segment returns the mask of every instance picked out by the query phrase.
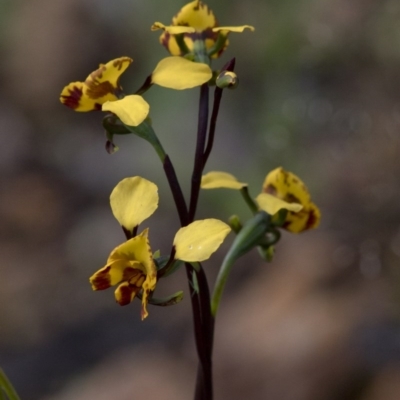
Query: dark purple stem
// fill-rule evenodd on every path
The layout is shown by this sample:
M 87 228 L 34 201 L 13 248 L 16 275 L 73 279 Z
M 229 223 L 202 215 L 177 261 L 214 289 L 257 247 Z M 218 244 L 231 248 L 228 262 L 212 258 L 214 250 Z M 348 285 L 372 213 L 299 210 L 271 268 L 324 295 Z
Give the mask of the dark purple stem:
M 189 211 L 189 218 L 191 222 L 194 220 L 196 210 L 199 196 L 201 179 L 203 168 L 203 159 L 207 133 L 208 117 L 208 106 L 209 88 L 207 83 L 201 85 L 200 94 L 198 122 L 197 139 L 194 165 L 191 184 L 191 193 Z
M 182 227 L 188 225 L 189 221 L 188 211 L 185 199 L 178 180 L 176 174 L 175 170 L 171 161 L 168 155 L 166 155 L 163 165 L 166 176 L 172 193 L 181 224 Z
M 217 119 L 219 111 L 220 104 L 222 97 L 223 89 L 216 86 L 214 93 L 214 100 L 212 113 L 210 123 L 207 146 L 203 157 L 203 169 L 205 165 L 212 150 L 214 141 L 216 127 Z M 234 71 L 235 63 L 235 58 L 232 58 L 222 69 L 222 71 Z

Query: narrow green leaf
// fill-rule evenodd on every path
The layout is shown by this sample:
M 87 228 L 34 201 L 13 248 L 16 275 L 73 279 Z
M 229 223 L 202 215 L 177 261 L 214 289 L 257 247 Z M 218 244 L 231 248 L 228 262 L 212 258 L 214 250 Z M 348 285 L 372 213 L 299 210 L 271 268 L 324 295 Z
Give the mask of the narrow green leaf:
M 7 396 L 9 400 L 20 400 L 20 398 L 16 392 L 10 381 L 8 379 L 3 370 L 0 367 L 0 389 L 3 389 L 4 392 Z M 0 398 L 0 399 L 4 400 L 4 396 Z

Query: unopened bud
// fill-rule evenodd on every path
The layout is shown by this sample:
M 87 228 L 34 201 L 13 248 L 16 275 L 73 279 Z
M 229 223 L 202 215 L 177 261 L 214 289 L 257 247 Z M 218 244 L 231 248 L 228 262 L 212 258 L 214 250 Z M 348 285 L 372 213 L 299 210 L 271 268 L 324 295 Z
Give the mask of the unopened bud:
M 107 140 L 105 146 L 105 148 L 108 154 L 112 154 L 118 151 L 119 150 L 118 146 L 115 145 L 112 140 Z
M 233 231 L 237 234 L 242 229 L 242 225 L 238 216 L 236 215 L 232 215 L 229 219 L 229 221 L 228 222 Z
M 218 76 L 216 80 L 216 86 L 223 89 L 226 88 L 233 89 L 237 87 L 239 81 L 237 76 L 234 72 L 225 70 L 221 72 Z

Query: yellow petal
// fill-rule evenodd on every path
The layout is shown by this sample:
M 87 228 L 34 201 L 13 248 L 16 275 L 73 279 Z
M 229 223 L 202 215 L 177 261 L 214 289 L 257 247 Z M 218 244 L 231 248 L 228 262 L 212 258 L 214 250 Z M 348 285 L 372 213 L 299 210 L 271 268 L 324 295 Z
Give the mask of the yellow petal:
M 82 106 L 81 101 L 83 94 L 83 90 L 84 82 L 72 82 L 63 88 L 60 97 L 60 101 L 65 105 L 77 111 L 88 111 L 91 109 L 86 107 Z
M 318 227 L 320 222 L 321 217 L 321 213 L 318 207 L 313 203 L 312 202 L 307 210 L 308 214 L 308 218 L 307 223 L 305 227 L 305 229 L 313 229 Z
M 136 95 L 130 95 L 123 98 L 124 99 L 104 103 L 102 107 L 102 111 L 108 111 L 112 112 L 117 115 L 120 120 L 125 124 L 129 126 L 138 126 L 145 120 L 149 113 L 149 104 L 144 100 L 142 96 Z
M 135 270 L 142 268 L 139 262 L 129 262 L 129 260 L 125 260 L 116 258 L 109 262 L 106 266 L 99 270 L 89 278 L 93 290 L 103 290 L 115 285 L 121 282 L 121 281 L 130 279 L 135 274 Z M 115 252 L 119 246 L 112 251 Z
M 151 276 L 156 274 L 156 270 L 147 234 L 148 228 L 139 235 L 123 243 L 113 250 L 108 259 L 108 263 L 109 263 L 115 260 L 128 260 L 135 269 L 139 269 L 147 276 Z
M 180 25 L 192 27 L 199 32 L 212 28 L 216 25 L 217 21 L 211 9 L 207 5 L 200 1 L 196 0 L 189 3 L 184 6 L 172 20 L 173 25 Z
M 156 22 L 151 26 L 151 30 L 154 31 L 161 29 L 170 34 L 174 34 L 191 33 L 195 32 L 195 30 L 193 27 L 185 26 L 173 26 L 175 25 L 166 26 L 160 22 Z
M 60 97 L 60 101 L 65 105 L 79 112 L 84 112 L 97 110 L 101 110 L 102 102 L 107 101 L 113 101 L 118 99 L 113 93 L 108 93 L 104 95 L 101 99 L 93 99 L 87 96 L 86 92 L 87 90 L 86 84 L 83 82 L 73 82 L 63 88 Z
M 249 29 L 250 31 L 254 31 L 256 29 L 252 26 L 248 25 L 245 25 L 241 26 L 230 26 L 220 27 L 216 27 L 212 29 L 213 32 L 217 32 L 221 31 L 225 34 L 227 34 L 229 32 L 233 32 L 242 33 L 244 30 Z
M 304 207 L 300 204 L 296 203 L 289 203 L 274 196 L 270 194 L 266 193 L 262 193 L 257 196 L 256 200 L 261 210 L 266 212 L 271 215 L 275 214 L 282 209 L 285 209 L 289 211 L 296 212 L 300 211 Z
M 217 250 L 231 230 L 231 229 L 228 225 L 221 221 L 216 219 L 206 219 L 193 222 L 187 226 L 180 229 L 176 234 L 173 242 L 176 250 L 175 258 L 178 259 L 189 262 L 200 262 L 206 260 Z
M 202 85 L 204 83 L 210 80 L 212 76 L 212 72 L 209 66 L 205 64 L 190 61 L 181 57 L 173 57 L 175 56 L 165 58 L 159 62 L 152 74 L 152 82 L 164 87 L 179 90 L 187 89 Z
M 226 188 L 240 190 L 248 184 L 240 182 L 232 175 L 228 173 L 217 171 L 212 171 L 202 176 L 201 185 L 201 189 L 205 189 Z
M 164 31 L 160 38 L 161 44 L 166 47 L 171 54 L 177 56 L 183 56 L 181 50 L 176 41 L 175 34 L 184 34 L 184 41 L 189 51 L 193 51 L 194 45 L 194 41 L 200 40 L 204 41 L 207 49 L 211 48 L 215 43 L 218 37 L 218 33 L 214 33 L 211 29 L 217 25 L 216 19 L 211 9 L 201 1 L 197 0 L 189 3 L 184 6 L 172 20 L 172 26 L 179 28 L 175 30 L 160 23 L 153 25 L 154 29 L 164 29 Z M 212 55 L 215 59 L 220 53 Z
M 135 282 L 135 286 L 141 283 L 141 287 L 143 291 L 142 296 L 142 309 L 141 313 L 142 319 L 146 318 L 148 314 L 147 309 L 148 298 L 151 292 L 155 290 L 157 279 L 157 272 L 153 258 L 148 238 L 148 228 L 139 235 L 129 240 L 117 248 L 115 253 L 110 255 L 110 259 L 119 258 L 137 261 L 141 264 L 142 270 L 145 276 L 143 283 L 141 281 Z M 125 286 L 121 288 L 124 290 L 125 298 L 126 300 L 129 296 L 127 294 L 131 293 L 133 300 L 134 295 Z M 130 287 L 133 286 L 131 282 Z M 115 294 L 117 296 L 117 290 Z M 136 296 L 137 291 L 135 293 Z
M 306 207 L 311 201 L 310 195 L 306 187 L 299 177 L 290 172 L 286 171 L 281 167 L 279 167 L 269 173 L 265 179 L 263 185 L 262 192 L 269 193 L 286 201 L 291 203 L 293 202 L 301 204 Z
M 153 183 L 143 178 L 138 176 L 134 177 L 126 178 L 119 182 L 110 195 L 110 202 L 113 215 L 124 228 L 130 231 L 154 213 L 158 206 L 159 199 L 157 186 Z
M 64 87 L 60 97 L 60 101 L 67 106 L 77 111 L 84 111 L 100 110 L 103 103 L 117 100 L 116 91 L 119 87 L 119 80 L 120 76 L 132 62 L 132 59 L 128 57 L 121 57 L 111 61 L 106 64 L 100 64 L 99 68 L 88 76 L 84 82 L 74 82 Z
M 285 223 L 284 222 L 283 228 L 293 233 L 300 233 L 306 230 L 312 229 L 316 228 L 319 224 L 321 216 L 320 210 L 318 208 L 314 203 L 310 203 L 309 207 L 305 208 L 298 213 L 294 214 L 292 213 L 288 213 Z
M 292 212 L 289 212 L 284 223 L 283 227 L 289 231 L 295 233 L 299 233 L 303 231 L 317 227 L 319 223 L 321 216 L 319 209 L 312 201 L 309 193 L 306 187 L 299 177 L 290 172 L 286 171 L 281 167 L 280 167 L 268 173 L 263 185 L 263 192 L 277 197 L 289 203 L 297 203 L 302 205 L 303 209 L 296 213 Z
M 103 97 L 107 93 L 114 93 L 115 89 L 119 88 L 119 79 L 122 74 L 134 60 L 128 57 L 121 57 L 116 59 L 112 60 L 105 64 L 100 64 L 98 69 L 90 74 L 85 81 L 87 88 L 87 95 L 92 98 L 95 99 Z

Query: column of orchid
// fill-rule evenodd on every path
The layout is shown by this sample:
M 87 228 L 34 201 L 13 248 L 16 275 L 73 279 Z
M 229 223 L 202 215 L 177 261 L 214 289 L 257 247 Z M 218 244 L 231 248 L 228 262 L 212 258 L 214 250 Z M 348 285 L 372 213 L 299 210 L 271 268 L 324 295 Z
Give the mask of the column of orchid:
M 181 227 L 172 239 L 169 254 L 152 253 L 148 227 L 139 233 L 139 226 L 156 211 L 159 199 L 157 185 L 142 177 L 136 176 L 126 178 L 117 184 L 110 196 L 111 211 L 122 228 L 126 239 L 110 253 L 105 265 L 89 278 L 93 290 L 102 290 L 116 285 L 115 298 L 119 305 L 128 305 L 137 297 L 142 300 L 141 318 L 145 319 L 149 314 L 148 305 L 167 306 L 176 304 L 183 299 L 182 291 L 161 300 L 154 295 L 160 280 L 176 272 L 185 264 L 192 306 L 196 346 L 199 359 L 199 365 L 194 398 L 198 400 L 213 400 L 212 357 L 214 322 L 225 284 L 234 262 L 253 248 L 257 248 L 264 259 L 271 262 L 275 246 L 280 238 L 280 228 L 296 233 L 317 227 L 320 217 L 319 209 L 312 202 L 306 187 L 298 177 L 280 167 L 267 175 L 260 194 L 255 198 L 251 197 L 247 185 L 226 172 L 212 171 L 204 174 L 207 161 L 212 151 L 218 114 L 223 92 L 227 88 L 236 87 L 238 80 L 234 71 L 235 59 L 230 60 L 223 67 L 212 68 L 212 60 L 219 58 L 228 46 L 228 36 L 230 32 L 254 31 L 252 25 L 220 27 L 213 13 L 206 4 L 197 0 L 185 5 L 173 19 L 170 26 L 159 22 L 153 23 L 152 30 L 163 30 L 160 41 L 172 55 L 162 59 L 134 94 L 125 94 L 119 83 L 120 76 L 133 61 L 128 57 L 121 57 L 101 65 L 82 82 L 73 82 L 62 89 L 60 101 L 76 111 L 89 111 L 100 110 L 106 113 L 102 121 L 106 134 L 106 150 L 113 154 L 118 148 L 114 142 L 115 135 L 133 134 L 149 142 L 159 157 L 175 203 Z M 190 195 L 187 201 L 181 187 L 172 162 L 152 126 L 150 118 L 150 107 L 143 96 L 154 84 L 176 90 L 200 87 L 198 121 Z M 201 188 L 206 189 L 222 188 L 239 190 L 253 215 L 243 224 L 234 216 L 227 223 L 213 218 L 196 220 L 195 216 Z M 202 262 L 209 259 L 231 231 L 237 234 L 220 268 L 218 277 L 211 295 Z M 209 116 L 209 88 L 214 90 L 212 110 Z

